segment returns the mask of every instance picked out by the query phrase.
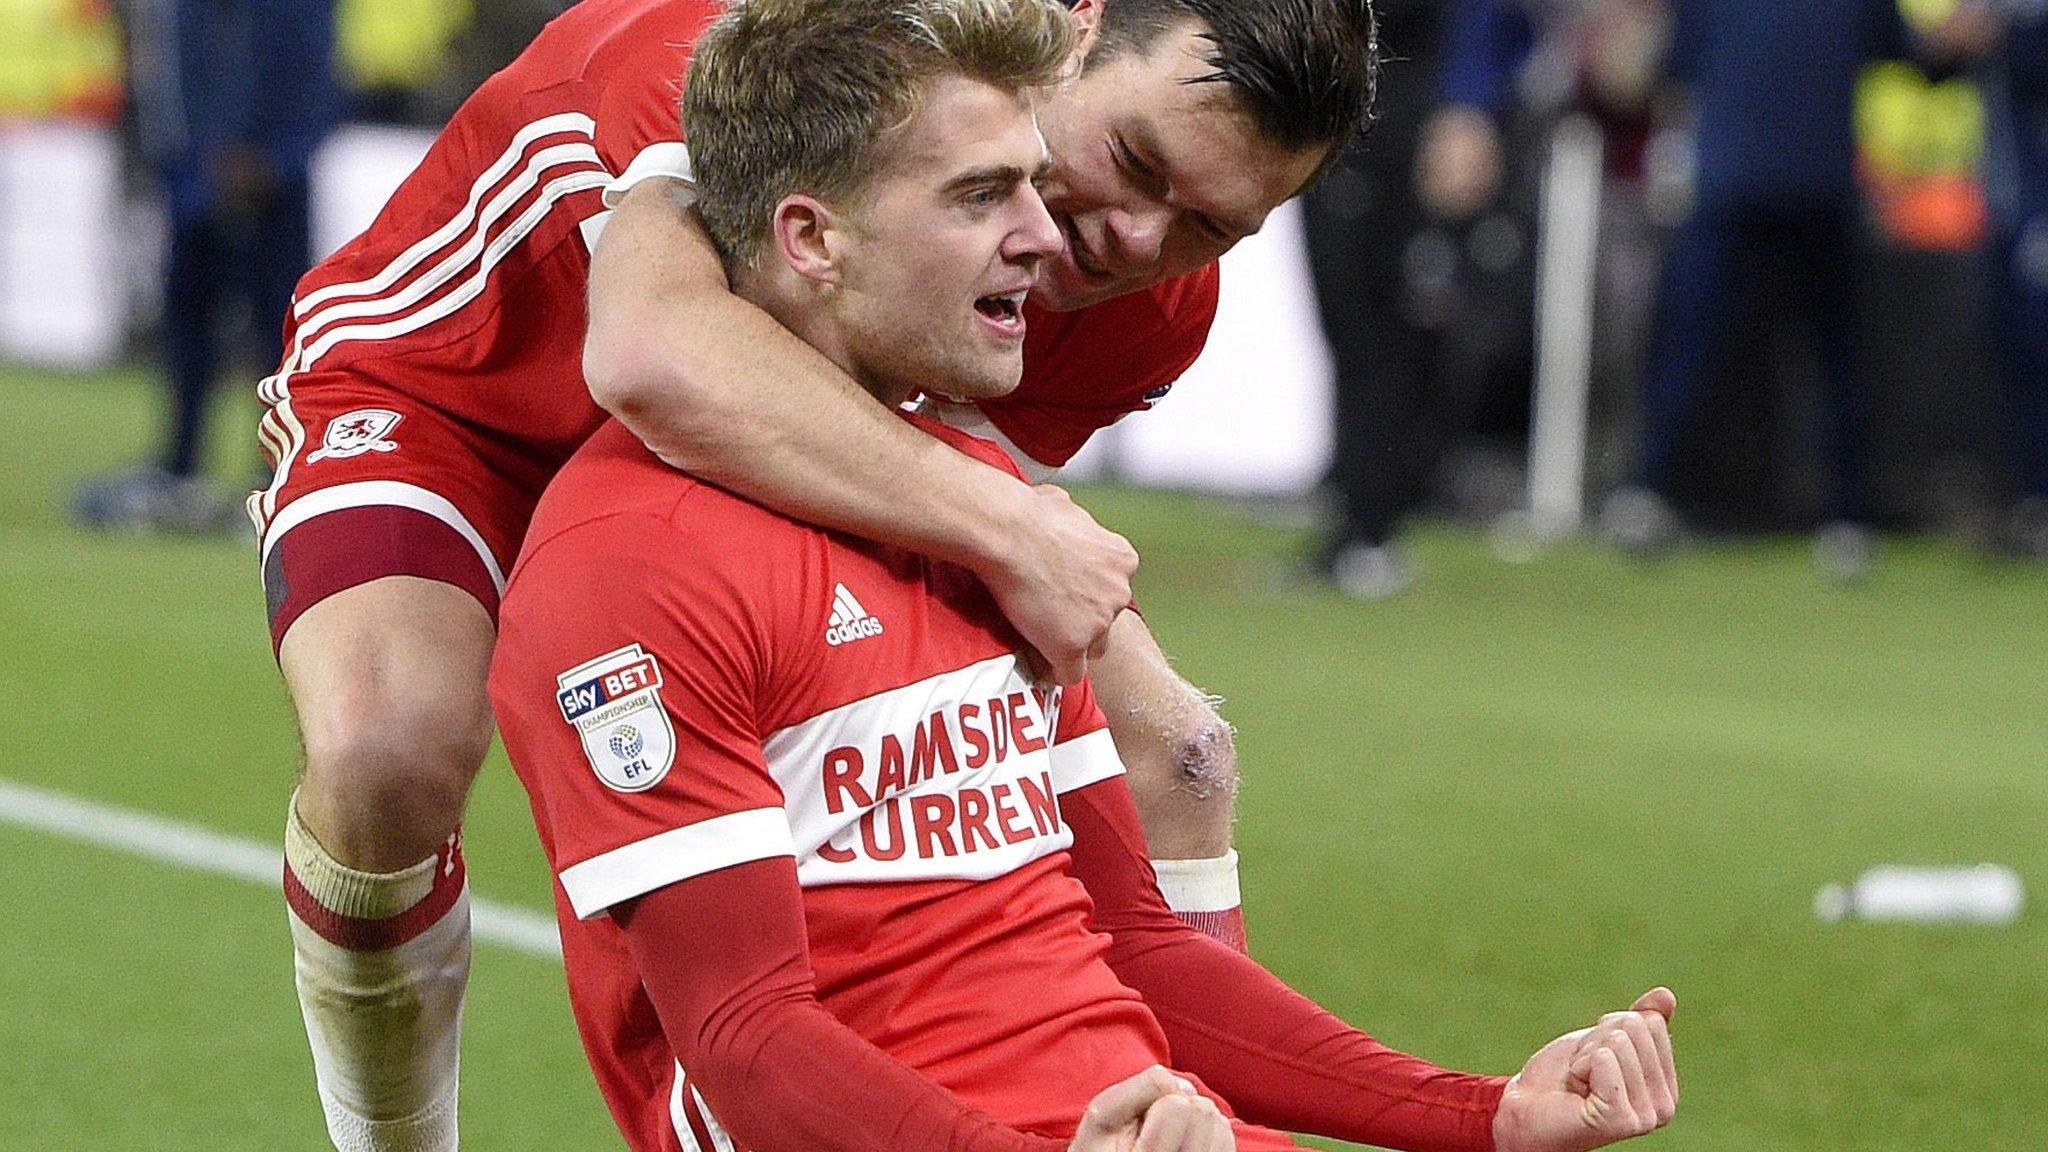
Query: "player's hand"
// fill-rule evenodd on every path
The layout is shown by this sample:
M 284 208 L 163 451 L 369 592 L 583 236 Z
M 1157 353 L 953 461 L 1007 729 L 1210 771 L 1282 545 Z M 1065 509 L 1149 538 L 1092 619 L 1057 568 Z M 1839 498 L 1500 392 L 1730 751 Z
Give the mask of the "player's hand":
M 1676 1009 L 1676 995 L 1661 986 L 1641 996 L 1628 1011 L 1604 1015 L 1596 1025 L 1561 1036 L 1537 1052 L 1507 1086 L 1493 1126 L 1498 1152 L 1583 1152 L 1656 1130 L 1671 1120 L 1678 1104 L 1679 1089 L 1668 1024 Z
M 1235 1152 L 1235 1140 L 1228 1121 L 1212 1101 L 1198 1094 L 1191 1083 L 1157 1064 L 1104 1090 L 1092 1099 L 1069 1146 L 1069 1152 Z
M 980 573 L 1004 614 L 1034 652 L 1038 677 L 1070 685 L 1085 677 L 1089 660 L 1103 652 L 1113 620 L 1131 601 L 1131 579 L 1138 565 L 1137 553 L 1124 538 L 1102 527 L 1058 486 L 1040 485 L 1028 489 L 1027 501 L 1007 534 L 1007 549 L 1001 562 Z

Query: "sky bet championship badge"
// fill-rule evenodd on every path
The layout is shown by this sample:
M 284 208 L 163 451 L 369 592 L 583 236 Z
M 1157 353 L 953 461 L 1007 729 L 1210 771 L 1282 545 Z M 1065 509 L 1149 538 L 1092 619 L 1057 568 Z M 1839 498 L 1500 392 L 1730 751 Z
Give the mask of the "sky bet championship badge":
M 620 792 L 641 792 L 660 782 L 672 765 L 675 753 L 675 734 L 657 693 L 663 681 L 657 662 L 636 644 L 605 655 L 558 676 L 558 702 L 566 721 L 579 731 L 584 750 L 600 781 Z

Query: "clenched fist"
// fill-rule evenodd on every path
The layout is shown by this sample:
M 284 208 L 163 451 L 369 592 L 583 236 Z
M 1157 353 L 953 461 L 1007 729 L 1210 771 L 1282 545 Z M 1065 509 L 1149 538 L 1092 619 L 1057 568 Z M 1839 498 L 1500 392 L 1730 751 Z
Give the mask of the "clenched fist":
M 1606 1014 L 1594 1026 L 1565 1034 L 1540 1049 L 1507 1085 L 1494 1125 L 1498 1152 L 1583 1152 L 1647 1133 L 1671 1122 L 1680 1095 L 1668 1023 L 1676 1011 L 1676 996 L 1661 986 L 1639 997 L 1628 1011 Z

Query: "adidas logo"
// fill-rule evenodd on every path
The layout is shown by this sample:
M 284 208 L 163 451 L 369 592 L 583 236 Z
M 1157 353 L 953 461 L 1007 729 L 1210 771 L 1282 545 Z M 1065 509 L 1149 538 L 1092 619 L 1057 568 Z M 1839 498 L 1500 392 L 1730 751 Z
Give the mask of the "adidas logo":
M 829 645 L 836 646 L 883 634 L 883 626 L 879 620 L 868 613 L 843 583 L 835 585 L 832 610 L 824 639 Z

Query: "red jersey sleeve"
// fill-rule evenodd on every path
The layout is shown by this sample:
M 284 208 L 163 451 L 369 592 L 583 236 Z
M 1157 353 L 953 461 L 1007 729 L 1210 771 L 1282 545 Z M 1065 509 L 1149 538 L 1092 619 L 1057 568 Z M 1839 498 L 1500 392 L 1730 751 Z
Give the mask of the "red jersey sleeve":
M 968 1105 L 854 1032 L 818 1003 L 808 952 L 805 917 L 793 861 L 765 859 L 687 880 L 623 905 L 617 915 L 669 1044 L 736 1143 L 761 1152 L 1055 1152 L 1065 1142 L 1016 1132 Z M 717 941 L 717 947 L 676 946 L 678 941 Z
M 616 178 L 603 192 L 607 207 L 615 204 L 631 186 L 652 175 L 691 180 L 691 168 L 680 119 L 680 103 L 694 42 L 719 11 L 714 4 L 687 0 L 652 8 L 627 35 L 616 37 L 602 50 L 606 55 L 594 66 L 604 85 L 595 116 L 594 144 L 604 166 Z
M 1095 903 L 1093 926 L 1113 939 L 1106 958 L 1120 980 L 1142 995 L 1167 1034 L 1176 1068 L 1199 1077 L 1243 1118 L 1256 1124 L 1414 1152 L 1493 1152 L 1492 1125 L 1506 1079 L 1452 1072 L 1387 1047 L 1295 992 L 1248 957 L 1177 920 L 1163 902 L 1146 858 L 1142 828 L 1126 785 L 1114 779 L 1061 797 L 1061 812 L 1073 832 L 1073 868 Z
M 1193 273 L 1076 312 L 1056 313 L 1027 304 L 1025 368 L 1022 384 L 1008 396 L 979 403 L 982 414 L 1006 443 L 1036 464 L 1034 479 L 1065 464 L 1095 432 L 1156 403 L 1199 356 L 1215 316 L 1220 280 L 1213 263 Z
M 492 700 L 516 769 L 531 793 L 552 864 L 576 914 L 583 919 L 664 885 L 745 861 L 794 854 L 781 791 L 765 765 L 755 692 L 768 647 L 762 608 L 749 602 L 744 586 L 694 548 L 664 546 L 675 535 L 659 516 L 627 512 L 573 527 L 534 547 L 513 576 L 524 593 L 507 599 L 491 681 Z
M 1050 752 L 1055 789 L 1063 794 L 1123 775 L 1124 771 L 1104 715 L 1099 707 L 1090 680 L 1085 679 L 1072 686 L 1052 689 L 1045 696 L 1046 711 L 1053 719 L 1054 740 Z

